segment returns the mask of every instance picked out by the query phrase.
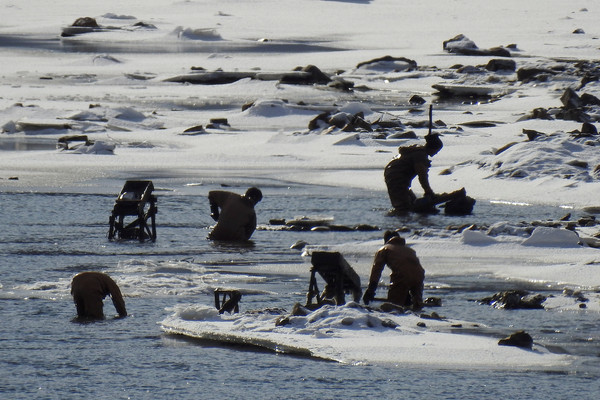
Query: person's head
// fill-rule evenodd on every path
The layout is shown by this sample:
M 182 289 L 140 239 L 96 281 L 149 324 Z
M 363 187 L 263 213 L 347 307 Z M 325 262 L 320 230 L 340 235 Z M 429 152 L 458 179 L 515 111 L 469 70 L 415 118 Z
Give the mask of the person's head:
M 259 188 L 254 187 L 250 187 L 246 192 L 244 196 L 248 199 L 255 204 L 256 204 L 262 200 L 262 193 Z
M 398 232 L 389 230 L 386 230 L 383 235 L 384 243 L 386 243 L 393 237 L 397 237 L 399 236 Z
M 428 155 L 432 156 L 436 154 L 442 149 L 443 145 L 443 144 L 440 138 L 440 135 L 436 133 L 429 133 L 429 134 L 425 136 L 426 143 L 425 148 Z

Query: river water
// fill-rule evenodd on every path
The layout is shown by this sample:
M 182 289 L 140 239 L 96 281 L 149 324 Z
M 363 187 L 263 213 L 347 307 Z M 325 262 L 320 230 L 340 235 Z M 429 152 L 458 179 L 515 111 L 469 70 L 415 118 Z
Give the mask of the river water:
M 0 397 L 10 399 L 40 398 L 47 399 L 266 398 L 452 398 L 471 399 L 494 398 L 564 398 L 595 399 L 600 394 L 598 359 L 600 353 L 598 315 L 585 310 L 555 313 L 538 310 L 498 310 L 472 301 L 502 290 L 515 288 L 515 284 L 483 276 L 435 276 L 436 285 L 426 285 L 425 296 L 440 296 L 445 303 L 438 312 L 451 318 L 481 321 L 501 335 L 525 328 L 541 344 L 582 357 L 569 371 L 501 371 L 408 366 L 348 365 L 194 340 L 163 333 L 158 323 L 171 313 L 170 306 L 193 303 L 212 304 L 212 290 L 219 285 L 239 287 L 245 291 L 241 305 L 244 310 L 278 306 L 289 309 L 296 302 L 302 302 L 308 286 L 308 264 L 303 264 L 299 252 L 289 247 L 300 239 L 312 244 L 337 244 L 381 239 L 381 231 L 323 232 L 296 232 L 258 229 L 250 246 L 218 245 L 205 239 L 211 223 L 206 192 L 220 188 L 241 193 L 250 185 L 235 182 L 224 188 L 214 184 L 192 185 L 166 180 L 154 182 L 158 199 L 157 242 L 112 242 L 107 239 L 109 213 L 123 182 L 108 182 L 99 189 L 74 190 L 57 193 L 34 192 L 0 193 L 3 226 L 0 232 L 0 308 L 3 319 L 0 329 Z M 401 217 L 389 215 L 386 194 L 352 189 L 291 185 L 281 182 L 259 182 L 265 198 L 257 206 L 259 225 L 266 225 L 270 219 L 310 215 L 332 216 L 341 225 L 369 224 L 384 229 L 403 227 L 441 233 L 448 224 L 484 223 L 559 218 L 566 213 L 564 209 L 478 202 L 471 217 L 419 216 Z M 120 283 L 130 317 L 85 324 L 74 322 L 75 308 L 69 293 L 70 278 L 78 272 L 88 270 L 106 271 Z M 552 294 L 557 290 L 522 282 L 519 287 Z M 105 314 L 115 313 L 109 299 L 105 300 Z

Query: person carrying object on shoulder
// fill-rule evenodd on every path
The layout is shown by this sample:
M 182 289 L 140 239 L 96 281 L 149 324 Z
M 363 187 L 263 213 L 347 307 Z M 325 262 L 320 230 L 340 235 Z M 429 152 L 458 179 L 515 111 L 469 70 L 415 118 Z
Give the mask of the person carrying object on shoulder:
M 106 274 L 98 272 L 83 272 L 74 276 L 71 283 L 71 291 L 77 310 L 78 318 L 83 319 L 104 319 L 103 308 L 103 299 L 109 294 L 115 307 L 120 317 L 126 317 L 127 313 L 121 292 L 117 284 Z
M 363 296 L 364 303 L 368 304 L 375 299 L 376 290 L 383 270 L 386 265 L 391 269 L 390 282 L 387 299 L 390 302 L 400 306 L 409 306 L 409 299 L 413 309 L 421 309 L 423 304 L 423 289 L 425 272 L 414 250 L 406 246 L 406 241 L 396 233 L 387 232 L 383 235 L 387 239 L 384 245 L 379 249 L 375 255 L 368 286 Z
M 208 197 L 211 209 L 211 216 L 217 223 L 209 234 L 208 238 L 213 240 L 226 241 L 245 241 L 249 240 L 258 225 L 254 206 L 262 200 L 262 192 L 257 187 L 250 187 L 243 196 L 235 193 L 224 191 L 210 191 Z
M 444 146 L 438 133 L 430 133 L 425 136 L 426 145 L 416 145 L 399 148 L 399 155 L 390 161 L 385 168 L 384 173 L 384 177 L 391 203 L 396 211 L 406 212 L 411 210 L 416 199 L 415 195 L 411 189 L 413 179 L 417 177 L 426 197 L 434 198 L 435 194 L 429 183 L 428 173 L 431 163 L 429 158 L 437 154 Z

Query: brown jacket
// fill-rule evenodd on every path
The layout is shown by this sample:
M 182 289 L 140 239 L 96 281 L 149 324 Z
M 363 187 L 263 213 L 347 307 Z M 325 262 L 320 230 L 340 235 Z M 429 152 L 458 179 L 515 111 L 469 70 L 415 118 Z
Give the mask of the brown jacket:
M 220 209 L 217 224 L 209 234 L 209 238 L 214 240 L 233 241 L 245 241 L 249 239 L 256 228 L 257 220 L 254 205 L 250 200 L 245 197 L 235 193 L 224 191 L 212 191 L 207 195 L 212 208 L 216 206 Z
M 103 309 L 103 299 L 108 295 L 110 295 L 115 308 L 121 318 L 127 316 L 125 305 L 121 292 L 117 284 L 108 275 L 98 272 L 83 272 L 76 275 L 73 279 L 71 285 L 71 292 L 77 309 L 78 317 L 83 318 L 95 318 L 100 319 L 104 318 Z
M 409 189 L 414 178 L 418 176 L 419 181 L 426 195 L 432 195 L 433 191 L 430 186 L 428 178 L 428 171 L 431 165 L 425 146 L 415 146 L 400 149 L 400 155 L 391 160 L 385 168 L 384 173 L 385 181 L 388 187 L 395 187 Z
M 423 286 L 425 272 L 414 250 L 406 246 L 401 238 L 394 237 L 378 250 L 375 256 L 369 280 L 369 287 L 375 289 L 380 279 L 384 266 L 387 265 L 391 270 L 390 281 L 392 285 L 402 285 L 410 288 Z

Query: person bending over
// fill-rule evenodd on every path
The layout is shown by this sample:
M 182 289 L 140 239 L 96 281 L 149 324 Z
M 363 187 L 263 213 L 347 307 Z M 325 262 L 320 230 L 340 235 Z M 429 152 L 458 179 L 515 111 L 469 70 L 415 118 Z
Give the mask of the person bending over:
M 120 317 L 126 317 L 127 313 L 121 292 L 117 284 L 108 275 L 98 272 L 83 272 L 74 276 L 71 283 L 71 291 L 77 310 L 78 318 L 85 319 L 104 319 L 103 308 L 103 299 L 108 295 L 110 295 L 115 308 Z
M 405 240 L 396 234 L 389 235 L 386 231 L 387 242 L 380 248 L 375 255 L 367 289 L 364 294 L 363 299 L 364 303 L 367 304 L 374 300 L 376 291 L 385 264 L 391 269 L 390 282 L 387 299 L 390 302 L 400 306 L 408 306 L 410 301 L 414 309 L 418 309 L 422 308 L 423 302 L 423 289 L 425 272 L 420 263 L 415 251 L 407 246 Z
M 384 177 L 391 203 L 396 211 L 406 212 L 411 210 L 416 199 L 415 195 L 411 189 L 413 179 L 418 176 L 419 181 L 424 191 L 424 196 L 434 198 L 435 194 L 429 183 L 428 172 L 432 162 L 428 159 L 439 152 L 443 146 L 443 144 L 437 133 L 425 135 L 426 145 L 416 145 L 405 147 L 399 149 L 400 154 L 390 161 L 385 168 L 384 173 Z
M 235 193 L 224 191 L 210 191 L 208 195 L 211 209 L 211 216 L 217 223 L 209 234 L 208 239 L 226 241 L 245 241 L 249 240 L 255 229 L 257 224 L 257 220 L 254 206 L 262 200 L 262 193 L 258 188 L 250 187 L 243 196 Z

